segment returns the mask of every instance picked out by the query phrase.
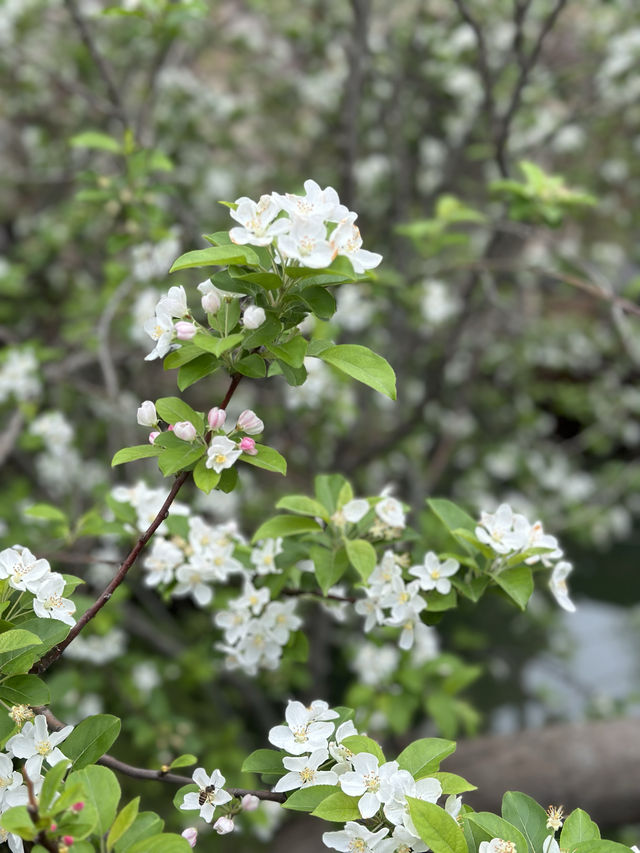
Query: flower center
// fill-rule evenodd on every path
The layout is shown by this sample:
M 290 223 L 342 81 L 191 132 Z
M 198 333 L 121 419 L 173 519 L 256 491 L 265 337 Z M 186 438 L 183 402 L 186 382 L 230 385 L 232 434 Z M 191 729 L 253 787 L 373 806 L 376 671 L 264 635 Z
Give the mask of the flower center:
M 359 838 L 360 839 L 354 839 L 350 842 L 349 849 L 352 853 L 367 853 L 368 846 L 363 839 Z
M 294 740 L 297 743 L 305 743 L 307 740 L 307 726 L 304 726 L 293 730 Z
M 52 749 L 51 743 L 47 740 L 42 740 L 44 741 L 39 741 L 35 743 L 37 753 L 43 756 L 47 755 Z
M 14 778 L 10 777 L 0 777 L 0 788 L 4 788 L 9 787 L 12 783 Z
M 515 843 L 501 839 L 498 839 L 494 849 L 495 849 L 496 853 L 516 853 L 516 847 Z
M 432 579 L 436 580 L 440 578 L 440 573 L 439 569 L 434 569 L 430 572 Z
M 219 453 L 214 456 L 214 460 L 216 464 L 223 464 L 226 460 L 226 455 L 224 454 Z
M 45 609 L 49 610 L 53 610 L 62 608 L 62 599 L 60 595 L 52 595 L 45 600 L 44 605 Z
M 373 770 L 372 772 L 363 776 L 363 780 L 368 791 L 374 793 L 378 791 L 380 787 L 380 780 L 378 775 Z
M 299 245 L 300 253 L 304 255 L 309 254 L 314 251 L 315 245 L 315 241 L 312 237 L 305 236 L 299 241 Z
M 300 773 L 300 777 L 305 784 L 313 781 L 315 776 L 315 770 L 309 767 L 305 767 Z

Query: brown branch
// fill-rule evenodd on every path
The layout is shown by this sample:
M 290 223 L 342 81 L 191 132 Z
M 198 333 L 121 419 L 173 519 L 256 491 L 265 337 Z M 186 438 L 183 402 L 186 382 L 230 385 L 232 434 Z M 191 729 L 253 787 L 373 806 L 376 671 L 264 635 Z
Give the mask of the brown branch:
M 490 126 L 494 125 L 496 111 L 493 93 L 494 77 L 489 62 L 489 54 L 483 30 L 476 18 L 470 12 L 465 0 L 453 0 L 460 15 L 473 32 L 478 50 L 478 68 L 482 81 L 484 92 L 483 110 L 486 111 Z
M 105 85 L 109 99 L 113 105 L 115 114 L 126 128 L 129 124 L 124 106 L 118 90 L 115 84 L 111 68 L 105 57 L 101 54 L 96 45 L 92 35 L 81 13 L 76 0 L 63 0 L 83 42 L 100 74 Z
M 130 777 L 142 780 L 166 782 L 179 785 L 193 784 L 193 778 L 161 770 L 154 770 L 133 766 L 105 753 L 96 763 L 107 767 Z M 235 798 L 241 798 L 247 794 L 251 794 L 261 800 L 266 800 L 281 803 L 285 802 L 286 798 L 284 794 L 261 790 L 254 790 L 224 787 Z M 38 714 L 44 714 L 50 729 L 59 731 L 66 725 L 57 718 L 47 706 L 38 706 L 33 709 Z
M 323 600 L 330 600 L 352 604 L 359 600 L 354 597 L 350 597 L 333 594 L 325 594 L 311 590 L 307 590 L 291 588 L 283 588 L 281 591 L 282 594 L 292 597 L 299 597 L 307 595 Z
M 22 766 L 22 774 L 27 791 L 28 799 L 27 810 L 35 825 L 39 820 L 38 802 L 34 790 L 32 781 L 28 775 L 24 766 Z M 59 848 L 57 842 L 47 838 L 44 830 L 40 830 L 34 838 L 34 842 L 39 844 L 51 853 L 58 853 Z
M 140 553 L 162 523 L 168 516 L 170 507 L 184 484 L 190 477 L 191 471 L 184 471 L 176 479 L 164 503 L 147 529 L 138 539 L 115 576 L 93 604 L 74 625 L 65 640 L 55 646 L 39 661 L 34 664 L 29 672 L 41 674 L 60 658 L 64 651 L 83 629 L 107 603 L 110 599 L 113 593 L 123 581 Z M 242 378 L 242 374 L 234 374 L 220 408 L 226 408 Z M 207 432 L 204 440 L 209 441 L 211 432 Z

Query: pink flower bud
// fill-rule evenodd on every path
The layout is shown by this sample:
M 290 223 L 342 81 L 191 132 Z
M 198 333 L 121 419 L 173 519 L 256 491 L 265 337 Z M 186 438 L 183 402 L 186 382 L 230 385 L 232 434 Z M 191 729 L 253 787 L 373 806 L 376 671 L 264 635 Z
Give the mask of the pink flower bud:
M 238 445 L 240 449 L 245 453 L 249 455 L 255 456 L 258 452 L 256 448 L 256 444 L 254 439 L 249 437 L 243 437 L 240 441 Z
M 211 290 L 203 295 L 201 299 L 201 304 L 204 311 L 209 314 L 216 314 L 221 305 L 221 299 L 219 294 L 215 290 Z
M 177 338 L 184 341 L 191 340 L 197 334 L 197 327 L 192 323 L 185 321 L 179 321 L 174 326 Z
M 54 822 L 52 822 L 49 829 L 51 832 L 55 832 L 57 829 L 57 824 Z
M 171 425 L 171 423 L 168 427 L 168 431 L 174 431 L 174 425 Z
M 264 422 L 251 410 L 245 410 L 240 415 L 237 421 L 236 428 L 250 435 L 254 435 L 262 433 L 264 429 Z
M 143 402 L 137 411 L 137 423 L 142 426 L 148 427 L 152 427 L 156 425 L 158 421 L 155 405 L 152 401 L 148 400 Z
M 258 797 L 252 794 L 245 794 L 242 798 L 241 802 L 242 808 L 246 811 L 253 811 L 257 809 L 260 802 Z
M 194 848 L 196 844 L 198 834 L 198 830 L 194 827 L 190 827 L 185 829 L 181 834 L 188 842 L 191 848 Z
M 196 428 L 189 420 L 184 422 L 179 422 L 175 424 L 173 430 L 175 435 L 180 439 L 186 441 L 192 441 L 196 438 L 197 432 Z
M 73 836 L 67 835 L 66 835 L 62 837 L 62 839 L 63 843 L 68 846 L 72 846 L 74 844 L 74 840 Z
M 75 812 L 79 812 L 83 810 L 86 804 L 82 801 L 78 801 L 71 806 L 71 810 Z
M 233 832 L 235 827 L 232 819 L 226 816 L 222 816 L 214 823 L 213 827 L 218 834 L 222 835 L 227 834 Z
M 215 430 L 222 428 L 226 420 L 227 415 L 225 410 L 218 407 L 213 407 L 208 413 L 207 418 L 210 429 Z
M 149 436 L 149 442 L 150 444 L 154 444 L 156 439 L 161 433 L 158 431 L 152 431 Z

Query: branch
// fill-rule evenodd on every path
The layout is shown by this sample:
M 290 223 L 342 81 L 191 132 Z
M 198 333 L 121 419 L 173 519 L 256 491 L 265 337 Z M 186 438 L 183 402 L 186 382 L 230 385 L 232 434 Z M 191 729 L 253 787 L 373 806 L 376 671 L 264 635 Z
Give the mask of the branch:
M 78 7 L 76 0 L 64 0 L 65 5 L 85 45 L 104 82 L 109 98 L 114 108 L 114 112 L 125 127 L 129 124 L 122 100 L 114 81 L 111 67 L 98 49 L 91 33 Z
M 153 770 L 136 767 L 106 754 L 99 759 L 97 763 L 135 779 L 166 782 L 180 785 L 193 784 L 193 778 L 159 770 Z M 286 797 L 282 794 L 263 790 L 254 790 L 224 787 L 235 798 L 241 798 L 247 794 L 253 795 L 261 799 L 281 803 L 285 802 Z M 66 724 L 59 720 L 47 706 L 39 706 L 32 709 L 38 714 L 44 715 L 51 730 L 60 731 Z
M 352 604 L 359 600 L 354 597 L 350 597 L 333 594 L 325 594 L 311 590 L 296 589 L 287 587 L 281 590 L 282 594 L 292 597 L 298 597 L 308 595 L 323 600 L 330 600 Z
M 176 479 L 164 503 L 147 529 L 139 538 L 122 564 L 116 575 L 94 603 L 75 624 L 64 641 L 54 647 L 39 661 L 34 664 L 30 672 L 37 674 L 42 674 L 56 661 L 60 658 L 64 651 L 81 631 L 108 602 L 113 593 L 124 580 L 128 572 L 135 562 L 140 553 L 162 523 L 168 516 L 170 507 L 184 484 L 190 477 L 191 471 L 184 471 Z M 234 374 L 220 408 L 226 408 L 242 378 L 242 374 Z M 209 440 L 211 433 L 205 435 L 205 442 Z
M 465 0 L 453 0 L 461 16 L 471 29 L 475 37 L 478 50 L 478 69 L 482 80 L 484 91 L 484 101 L 483 108 L 487 112 L 490 125 L 493 126 L 496 115 L 495 104 L 493 93 L 494 78 L 490 67 L 487 45 L 482 28 L 467 6 Z

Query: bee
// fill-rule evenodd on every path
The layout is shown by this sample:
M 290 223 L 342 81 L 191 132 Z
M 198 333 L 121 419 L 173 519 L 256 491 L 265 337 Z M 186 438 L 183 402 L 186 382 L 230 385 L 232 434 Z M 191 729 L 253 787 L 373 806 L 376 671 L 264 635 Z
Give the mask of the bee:
M 209 785 L 204 788 L 200 790 L 198 800 L 199 807 L 200 806 L 204 805 L 207 800 L 208 796 L 215 791 L 215 786 Z

